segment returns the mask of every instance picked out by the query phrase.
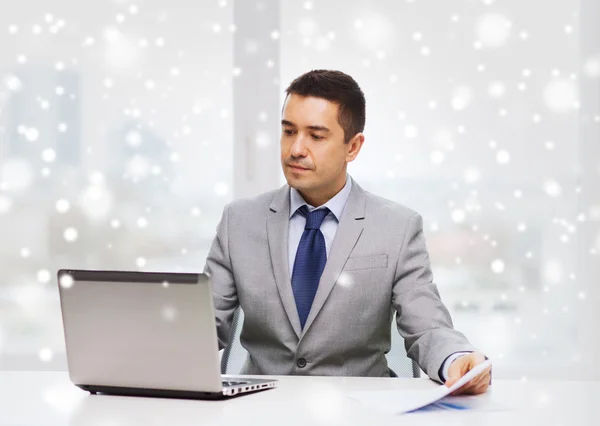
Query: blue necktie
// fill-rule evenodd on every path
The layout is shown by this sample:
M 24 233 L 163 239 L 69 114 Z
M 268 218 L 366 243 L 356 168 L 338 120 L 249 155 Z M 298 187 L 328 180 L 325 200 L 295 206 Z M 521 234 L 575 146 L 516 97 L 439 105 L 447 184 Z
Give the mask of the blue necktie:
M 305 229 L 301 237 L 298 247 L 293 268 L 292 281 L 292 287 L 302 329 L 303 329 L 310 310 L 318 287 L 319 281 L 324 269 L 327 259 L 325 240 L 323 235 L 319 228 L 329 212 L 327 208 L 315 210 L 309 213 L 307 205 L 304 205 L 298 209 L 299 213 L 306 217 Z

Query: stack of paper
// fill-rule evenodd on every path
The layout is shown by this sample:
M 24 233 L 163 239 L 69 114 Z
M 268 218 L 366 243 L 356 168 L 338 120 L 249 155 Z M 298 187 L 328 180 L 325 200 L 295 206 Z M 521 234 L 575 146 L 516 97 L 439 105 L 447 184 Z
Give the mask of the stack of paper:
M 360 402 L 364 405 L 370 408 L 389 413 L 400 414 L 416 410 L 429 405 L 445 397 L 470 381 L 491 366 L 491 361 L 488 360 L 475 367 L 450 387 L 444 385 L 431 389 L 425 389 L 411 390 L 407 389 L 401 390 L 371 391 L 358 391 L 349 393 L 348 396 Z

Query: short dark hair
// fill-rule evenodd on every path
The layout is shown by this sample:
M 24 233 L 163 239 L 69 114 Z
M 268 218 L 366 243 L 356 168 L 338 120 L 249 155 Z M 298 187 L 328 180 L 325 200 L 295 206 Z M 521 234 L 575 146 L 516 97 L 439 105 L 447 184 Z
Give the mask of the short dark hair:
M 301 96 L 311 96 L 325 99 L 338 105 L 338 122 L 344 131 L 344 142 L 348 143 L 356 134 L 364 131 L 366 116 L 366 103 L 364 94 L 355 80 L 350 76 L 340 71 L 330 70 L 312 70 L 296 78 L 288 87 L 285 91 L 287 95 L 294 94 Z

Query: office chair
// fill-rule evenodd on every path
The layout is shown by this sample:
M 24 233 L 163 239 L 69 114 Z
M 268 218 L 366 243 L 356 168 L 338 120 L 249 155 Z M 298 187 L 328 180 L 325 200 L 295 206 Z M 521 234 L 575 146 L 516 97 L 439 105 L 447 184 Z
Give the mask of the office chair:
M 388 366 L 393 377 L 395 372 L 395 377 L 410 378 L 420 378 L 420 369 L 415 361 L 409 358 L 408 358 L 404 344 L 404 340 L 397 330 L 396 315 L 394 313 L 391 324 L 391 349 L 386 355 Z
M 222 374 L 240 374 L 247 357 L 247 353 L 240 343 L 240 335 L 244 320 L 243 311 L 238 307 L 234 314 L 228 346 L 224 349 L 221 361 L 221 370 Z M 402 337 L 399 334 L 396 327 L 395 314 L 391 326 L 391 350 L 386 356 L 391 373 L 393 377 L 415 378 L 420 377 L 420 370 L 416 363 L 407 357 Z
M 240 374 L 247 357 L 247 352 L 240 343 L 240 335 L 244 321 L 244 317 L 242 309 L 238 307 L 234 314 L 228 343 L 223 352 L 221 360 L 221 374 Z

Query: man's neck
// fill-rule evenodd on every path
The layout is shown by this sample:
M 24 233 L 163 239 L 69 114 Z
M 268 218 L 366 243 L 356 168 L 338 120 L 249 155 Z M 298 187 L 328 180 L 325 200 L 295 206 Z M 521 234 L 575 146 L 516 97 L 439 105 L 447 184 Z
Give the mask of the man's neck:
M 319 207 L 325 204 L 339 193 L 344 187 L 346 183 L 346 174 L 344 174 L 344 179 L 340 183 L 336 183 L 336 185 L 330 189 L 317 190 L 312 193 L 305 193 L 304 191 L 298 190 L 303 199 L 310 205 L 314 207 Z

